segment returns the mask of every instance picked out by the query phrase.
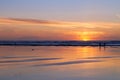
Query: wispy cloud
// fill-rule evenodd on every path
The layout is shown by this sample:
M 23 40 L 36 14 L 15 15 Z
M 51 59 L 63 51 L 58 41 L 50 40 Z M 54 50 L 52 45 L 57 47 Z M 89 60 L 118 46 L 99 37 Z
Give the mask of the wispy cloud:
M 81 27 L 88 28 L 96 28 L 101 27 L 108 28 L 114 26 L 120 26 L 120 23 L 116 23 L 112 22 L 114 23 L 110 22 L 74 22 L 70 21 L 72 22 L 68 21 L 54 21 L 50 20 L 52 21 L 48 20 L 41 20 L 31 19 L 27 19 L 13 18 L 0 18 L 0 24 L 13 24 L 28 25 L 37 25 L 50 26 L 57 27 L 72 28 L 83 28 Z M 118 16 L 120 17 L 119 14 Z
M 4 23 L 8 24 L 6 23 L 11 24 L 21 24 L 22 22 L 23 25 L 28 24 L 26 25 L 33 24 L 61 24 L 58 22 L 53 21 L 41 20 L 30 19 L 26 19 L 14 18 L 0 18 L 0 24 L 6 24 Z

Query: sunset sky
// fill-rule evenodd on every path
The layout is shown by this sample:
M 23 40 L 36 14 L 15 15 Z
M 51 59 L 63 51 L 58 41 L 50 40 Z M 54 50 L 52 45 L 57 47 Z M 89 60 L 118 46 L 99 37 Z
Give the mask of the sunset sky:
M 85 41 L 92 40 L 120 40 L 120 0 L 0 0 L 0 40 L 81 40 Z

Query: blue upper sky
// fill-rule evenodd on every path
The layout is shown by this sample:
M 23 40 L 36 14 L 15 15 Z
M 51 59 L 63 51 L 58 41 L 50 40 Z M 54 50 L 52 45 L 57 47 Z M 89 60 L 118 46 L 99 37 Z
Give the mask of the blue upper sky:
M 4 17 L 21 18 L 25 18 L 42 19 L 58 20 L 75 21 L 119 21 L 120 17 L 120 0 L 0 0 L 0 17 Z

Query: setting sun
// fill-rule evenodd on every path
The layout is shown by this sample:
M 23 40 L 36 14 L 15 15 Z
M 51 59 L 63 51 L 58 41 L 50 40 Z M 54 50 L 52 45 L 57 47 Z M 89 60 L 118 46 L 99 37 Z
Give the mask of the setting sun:
M 84 41 L 90 41 L 90 40 L 87 36 L 83 37 L 82 41 L 83 40 Z
M 87 41 L 91 40 L 89 34 L 89 32 L 82 32 L 81 36 L 81 40 L 86 41 Z
M 95 39 L 96 41 L 98 37 L 104 33 L 101 32 L 89 31 L 86 31 L 82 32 L 78 32 L 78 34 L 79 38 L 78 36 L 79 40 L 86 41 L 90 41 Z

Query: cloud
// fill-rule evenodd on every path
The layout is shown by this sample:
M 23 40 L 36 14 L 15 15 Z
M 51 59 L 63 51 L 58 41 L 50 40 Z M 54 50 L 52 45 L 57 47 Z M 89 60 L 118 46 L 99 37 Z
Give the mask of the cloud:
M 30 19 L 26 19 L 14 18 L 0 18 L 0 23 L 2 24 L 6 24 L 4 23 L 8 24 L 7 23 L 11 24 L 9 23 L 18 24 L 22 24 L 20 23 L 27 24 L 61 24 L 58 22 L 53 21 L 41 20 Z
M 10 20 L 16 21 L 29 23 L 42 24 L 60 24 L 60 22 L 51 21 L 45 20 L 41 20 L 29 19 L 25 19 L 13 18 L 7 18 Z
M 0 24 L 4 25 L 2 24 L 9 25 L 25 25 L 34 26 L 32 25 L 37 26 L 35 25 L 40 26 L 49 27 L 53 28 L 66 29 L 71 30 L 69 29 L 73 30 L 86 29 L 93 29 L 97 28 L 108 29 L 114 27 L 112 26 L 117 27 L 119 27 L 120 25 L 120 23 L 110 22 L 79 22 L 65 21 L 59 21 L 47 20 L 43 20 L 29 19 L 14 18 L 0 18 Z
M 120 19 L 120 14 L 116 14 L 116 17 Z

